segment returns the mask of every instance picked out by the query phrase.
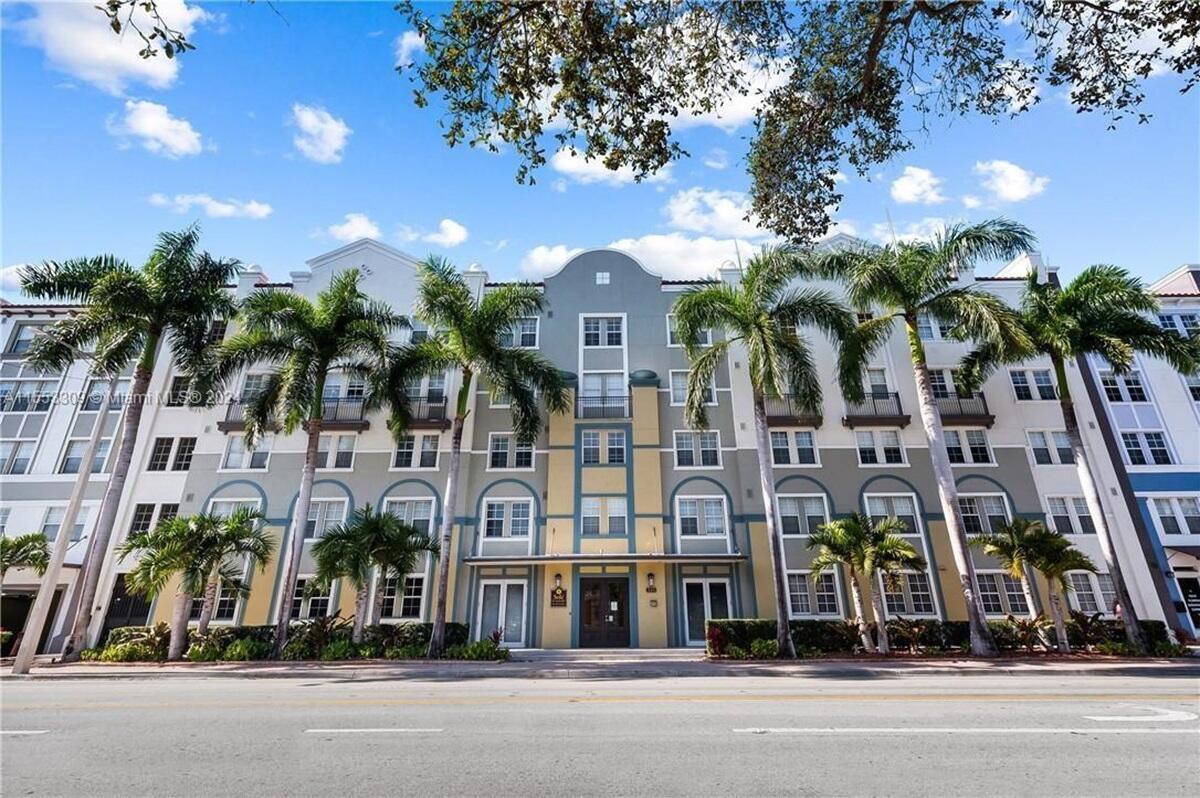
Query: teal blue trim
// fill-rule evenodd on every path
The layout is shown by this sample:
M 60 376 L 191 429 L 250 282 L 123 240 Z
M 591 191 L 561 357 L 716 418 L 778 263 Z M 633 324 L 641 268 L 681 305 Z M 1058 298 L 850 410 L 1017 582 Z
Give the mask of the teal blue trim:
M 630 648 L 637 648 L 639 644 L 639 630 L 637 610 L 638 602 L 637 570 L 636 565 L 629 565 L 627 573 L 609 573 L 607 567 L 603 567 L 600 573 L 581 574 L 578 564 L 573 564 L 571 578 L 573 600 L 571 598 L 573 618 L 571 628 L 571 648 L 579 648 L 579 627 L 582 617 L 580 583 L 582 579 L 626 576 L 629 584 L 628 602 L 629 601 L 628 613 L 630 628 Z
M 589 469 L 603 467 L 624 469 L 626 477 L 626 493 L 585 494 L 590 497 L 607 497 L 624 496 L 626 500 L 627 523 L 625 536 L 610 536 L 616 539 L 626 540 L 626 550 L 631 552 L 634 538 L 630 533 L 628 521 L 628 514 L 635 504 L 635 496 L 632 457 L 632 423 L 611 423 L 595 422 L 575 425 L 575 440 L 576 454 L 574 462 L 575 470 L 573 528 L 573 553 L 581 553 L 581 541 L 585 537 L 582 532 L 582 523 L 583 471 L 585 467 L 582 463 L 582 435 L 585 430 L 614 431 L 623 431 L 625 441 L 624 464 L 598 464 L 585 466 Z M 587 535 L 589 539 L 601 536 Z
M 376 505 L 377 512 L 382 510 L 386 501 L 393 490 L 405 484 L 418 484 L 429 490 L 435 503 L 434 511 L 435 525 L 440 525 L 442 518 L 442 498 L 438 490 L 432 483 L 420 478 L 406 478 L 392 483 L 384 489 Z
M 218 493 L 226 488 L 237 485 L 248 485 L 256 492 L 261 501 L 260 508 L 265 515 L 268 505 L 267 494 L 259 483 L 246 479 L 236 479 L 224 483 L 218 486 L 211 491 L 200 506 L 200 512 L 207 512 L 208 505 L 213 498 L 217 497 Z
M 736 519 L 733 515 L 734 502 L 731 493 L 722 483 L 711 477 L 697 475 L 688 477 L 677 484 L 670 494 L 667 505 L 672 515 L 664 515 L 664 524 L 673 524 L 673 514 L 676 496 L 683 487 L 693 482 L 705 482 L 717 487 L 726 498 L 727 502 L 726 509 L 730 516 L 730 541 L 736 543 Z M 664 543 L 670 540 L 670 548 L 666 549 L 667 554 L 675 553 L 675 531 L 672 527 L 669 539 L 664 531 Z
M 800 482 L 810 483 L 819 489 L 824 495 L 828 504 L 831 519 L 838 517 L 837 509 L 831 492 L 818 480 L 812 477 L 805 475 L 789 475 L 778 480 L 775 484 L 775 488 L 776 492 L 780 492 L 787 483 L 795 481 Z
M 546 519 L 542 514 L 541 500 L 537 490 L 530 484 L 520 479 L 512 477 L 505 477 L 491 482 L 481 490 L 477 499 L 475 519 L 464 519 L 462 523 L 463 527 L 470 526 L 475 527 L 475 539 L 472 543 L 471 551 L 480 551 L 480 525 L 479 520 L 482 516 L 482 505 L 486 500 L 499 501 L 525 497 L 513 497 L 487 496 L 488 492 L 495 487 L 504 484 L 515 484 L 524 488 L 529 494 L 533 501 L 534 512 L 531 520 L 533 524 L 531 546 L 530 551 L 536 552 L 541 550 L 541 541 Z
M 980 474 L 965 474 L 955 479 L 955 483 L 956 489 L 969 479 L 977 479 L 994 486 L 1002 492 L 1006 499 L 1010 511 L 1015 517 L 1017 513 L 1017 509 L 1016 504 L 1010 492 L 998 481 L 992 477 Z M 971 492 L 969 488 L 966 492 Z

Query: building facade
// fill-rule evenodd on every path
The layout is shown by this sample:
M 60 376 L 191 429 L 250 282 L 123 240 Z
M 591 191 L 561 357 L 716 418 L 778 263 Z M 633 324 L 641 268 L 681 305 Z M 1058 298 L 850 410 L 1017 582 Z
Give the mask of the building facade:
M 451 618 L 469 624 L 475 639 L 498 630 L 509 647 L 702 646 L 708 617 L 773 617 L 774 595 L 744 353 L 735 342 L 710 387 L 707 429 L 688 428 L 682 398 L 690 364 L 674 332 L 671 308 L 681 292 L 708 281 L 665 281 L 622 252 L 595 249 L 577 255 L 541 283 L 547 310 L 513 329 L 510 344 L 535 350 L 572 376 L 572 411 L 548 416 L 536 442 L 517 442 L 506 401 L 485 384 L 476 385 L 465 429 L 458 508 L 443 506 L 449 443 L 448 398 L 457 394 L 456 374 L 426 376 L 409 384 L 415 419 L 405 438 L 394 440 L 380 415 L 362 413 L 363 385 L 335 377 L 327 387 L 322 452 L 304 537 L 312 540 L 365 504 L 435 532 L 444 514 L 453 511 L 454 541 L 449 585 Z M 833 345 L 811 333 L 825 395 L 819 413 L 806 412 L 784 396 L 768 407 L 790 613 L 796 618 L 844 618 L 852 613 L 843 573 L 810 574 L 807 535 L 816 525 L 855 511 L 900 517 L 928 567 L 885 587 L 888 615 L 959 620 L 966 617 L 919 416 L 907 344 L 899 334 L 881 348 L 867 370 L 868 398 L 849 405 L 836 390 Z M 1185 609 L 1189 594 L 1200 600 L 1195 541 L 1200 544 L 1200 437 L 1196 399 L 1200 389 L 1160 362 L 1138 364 L 1149 399 L 1117 398 L 1100 364 L 1080 364 L 1068 375 L 1080 403 L 1081 421 L 1102 482 L 1102 497 L 1138 612 L 1194 635 L 1197 618 Z M 1048 365 L 1034 362 L 998 372 L 972 397 L 955 390 L 953 369 L 967 350 L 934 324 L 922 325 L 967 530 L 978 532 L 1015 517 L 1041 518 L 1103 564 L 1070 457 Z M 244 374 L 228 403 L 207 409 L 190 407 L 168 362 L 160 362 L 113 541 L 170 515 L 254 507 L 264 514 L 286 552 L 303 457 L 304 433 L 267 435 L 253 451 L 243 443 L 243 398 L 254 392 L 261 375 Z M 82 362 L 63 375 L 28 374 L 19 357 L 35 329 L 70 308 L 3 305 L 3 484 L 0 507 L 6 535 L 53 527 L 72 485 L 73 453 L 99 416 L 115 428 L 121 406 L 103 414 L 86 387 L 82 403 L 33 401 L 89 384 Z M 290 290 L 314 297 L 338 270 L 359 268 L 366 291 L 406 313 L 416 297 L 417 260 L 365 239 L 314 259 L 287 284 L 271 284 L 254 268 L 243 273 L 233 291 Z M 279 557 L 252 575 L 249 597 L 222 592 L 213 623 L 269 624 L 282 600 L 297 618 L 353 613 L 354 591 L 335 585 L 325 596 L 300 586 L 294 595 L 281 595 Z M 126 595 L 121 575 L 130 565 L 108 557 L 99 595 L 107 606 L 92 631 L 94 640 L 110 626 L 170 619 L 173 588 L 152 605 Z M 380 585 L 387 621 L 430 619 L 435 563 L 424 560 L 414 572 Z M 984 554 L 973 551 L 984 606 L 995 619 L 1028 609 L 1021 588 Z M 958 278 L 1016 303 L 1027 271 L 1046 268 L 1031 254 L 989 277 L 965 273 Z M 1112 613 L 1112 586 L 1104 574 L 1072 574 L 1072 605 L 1084 610 Z M 1200 290 L 1178 291 L 1179 272 L 1158 285 L 1167 323 L 1194 324 Z M 15 570 L 5 581 L 6 618 L 36 587 L 36 575 Z M 74 571 L 67 569 L 48 651 L 58 645 L 73 601 Z M 103 462 L 88 492 L 89 514 L 71 551 L 77 563 L 106 481 Z M 463 275 L 479 295 L 495 286 L 481 269 Z M 1136 431 L 1144 460 L 1111 444 Z M 299 578 L 311 580 L 314 566 L 306 545 Z M 741 271 L 724 267 L 713 280 L 737 282 Z M 1156 431 L 1165 437 L 1171 462 L 1159 460 Z M 1047 590 L 1039 583 L 1033 599 L 1044 610 Z

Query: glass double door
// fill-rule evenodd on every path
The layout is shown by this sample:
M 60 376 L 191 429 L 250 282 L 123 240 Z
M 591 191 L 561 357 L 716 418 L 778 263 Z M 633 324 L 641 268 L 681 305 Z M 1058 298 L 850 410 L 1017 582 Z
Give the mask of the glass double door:
M 501 634 L 501 643 L 510 647 L 521 647 L 525 645 L 526 635 L 525 607 L 526 585 L 525 581 L 484 581 L 481 586 L 480 610 L 477 626 L 479 639 L 485 639 L 498 630 Z
M 628 647 L 630 643 L 629 596 L 629 580 L 625 577 L 615 578 L 585 578 L 580 580 L 580 616 L 579 647 Z
M 726 619 L 730 617 L 730 607 L 729 584 L 726 579 L 697 579 L 684 581 L 687 645 L 704 645 L 706 641 L 705 630 L 705 622 L 710 619 Z

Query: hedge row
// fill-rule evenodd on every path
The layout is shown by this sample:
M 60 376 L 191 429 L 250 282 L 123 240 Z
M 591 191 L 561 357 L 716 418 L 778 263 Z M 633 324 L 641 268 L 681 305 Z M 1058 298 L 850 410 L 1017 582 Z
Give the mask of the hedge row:
M 862 647 L 857 626 L 853 621 L 837 620 L 791 620 L 789 624 L 792 639 L 798 651 L 809 651 L 823 653 L 850 653 Z M 777 626 L 775 620 L 755 619 L 708 620 L 706 633 L 709 655 L 724 656 L 732 646 L 748 653 L 756 640 L 775 640 Z M 941 621 L 922 618 L 919 623 L 918 648 L 948 651 L 966 649 L 969 645 L 969 624 L 965 621 Z M 989 625 L 1000 650 L 1014 650 L 1020 647 L 1015 627 L 1009 621 L 990 621 Z M 1121 643 L 1125 640 L 1124 625 L 1118 620 L 1099 620 L 1091 642 Z M 1142 621 L 1142 627 L 1150 650 L 1169 641 L 1165 623 L 1158 621 Z M 894 650 L 905 647 L 903 623 L 889 620 L 889 634 Z M 1080 627 L 1073 620 L 1066 625 L 1072 646 L 1081 647 L 1083 643 Z M 1055 633 L 1051 628 L 1049 634 L 1052 641 Z

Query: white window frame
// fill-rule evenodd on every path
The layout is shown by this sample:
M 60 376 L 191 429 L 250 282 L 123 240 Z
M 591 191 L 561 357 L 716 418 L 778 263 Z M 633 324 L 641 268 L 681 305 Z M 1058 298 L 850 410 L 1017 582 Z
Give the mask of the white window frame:
M 1177 458 L 1172 449 L 1170 440 L 1164 429 L 1139 429 L 1137 430 L 1117 430 L 1121 445 L 1122 457 L 1125 465 L 1134 468 L 1156 468 L 1166 465 L 1177 465 Z M 1163 449 L 1167 454 L 1167 463 L 1158 463 L 1153 456 L 1153 449 L 1149 446 L 1147 435 L 1160 435 L 1163 441 Z M 1146 462 L 1142 463 L 1133 463 L 1126 440 L 1127 435 L 1136 437 L 1142 455 Z
M 93 520 L 92 513 L 93 505 L 89 503 L 81 506 L 78 512 L 75 522 L 75 528 L 79 528 L 79 533 L 76 537 L 73 529 L 69 534 L 71 543 L 86 540 L 90 535 L 89 527 Z M 42 519 L 37 531 L 45 534 L 45 530 L 51 514 L 56 511 L 62 511 L 65 517 L 67 505 L 52 504 L 46 506 L 42 514 Z M 58 530 L 53 538 L 48 537 L 51 543 L 57 540 L 57 536 L 62 533 L 62 519 L 58 520 Z
M 732 525 L 727 498 L 724 494 L 691 494 L 687 495 L 676 495 L 674 503 L 674 524 L 677 550 L 682 550 L 683 541 L 692 539 L 697 540 L 724 540 L 727 545 L 727 551 L 731 539 Z M 698 514 L 697 530 L 705 528 L 704 502 L 710 500 L 717 500 L 721 501 L 725 532 L 722 536 L 703 532 L 693 535 L 682 535 L 682 517 L 680 511 L 680 503 L 686 500 L 696 501 Z
M 508 586 L 514 584 L 522 584 L 522 612 L 521 639 L 519 643 L 503 642 L 502 645 L 509 648 L 524 648 L 528 641 L 529 606 L 530 592 L 529 579 L 507 579 L 488 578 L 480 580 L 479 585 L 477 605 L 475 615 L 474 636 L 476 640 L 483 639 L 494 630 L 484 631 L 482 627 L 482 614 L 485 590 L 485 586 L 492 584 L 501 585 L 498 617 L 499 629 L 504 630 L 506 618 Z
M 905 597 L 907 606 L 912 606 L 911 597 L 912 593 L 908 578 L 909 576 L 923 573 L 929 587 L 930 601 L 933 608 L 932 612 L 919 612 L 915 611 L 893 612 L 888 605 L 883 574 L 877 574 L 875 589 L 879 590 L 884 609 L 884 614 L 888 620 L 896 617 L 915 618 L 940 618 L 941 614 L 937 591 L 934 581 L 934 577 L 930 574 L 927 566 L 924 572 L 906 568 L 898 572 L 895 577 L 903 580 L 901 587 L 901 592 Z
M 381 613 L 380 623 L 397 623 L 411 621 L 421 621 L 425 618 L 429 595 L 429 577 L 425 572 L 415 571 L 392 577 L 396 582 L 396 594 L 393 598 L 393 608 L 402 610 L 404 603 L 404 592 L 408 581 L 412 579 L 422 579 L 422 585 L 419 610 L 416 615 L 395 614 L 389 615 Z M 386 598 L 387 582 L 392 580 L 382 580 L 379 584 L 377 589 L 383 590 Z
M 997 467 L 998 464 L 985 427 L 946 427 L 943 431 L 945 438 L 947 455 L 949 459 L 949 436 L 952 432 L 957 436 L 964 458 L 962 462 L 949 461 L 952 467 Z M 982 435 L 987 453 L 988 460 L 976 461 L 969 439 L 969 433 L 978 433 Z
M 1091 538 L 1095 536 L 1095 532 L 1086 532 L 1081 520 L 1081 516 L 1077 502 L 1083 502 L 1086 510 L 1086 503 L 1082 495 L 1058 494 L 1045 496 L 1045 515 L 1048 527 L 1059 534 L 1069 537 L 1078 537 Z M 1066 515 L 1071 519 L 1072 529 L 1068 531 L 1059 529 L 1055 518 L 1062 513 L 1053 513 L 1051 505 L 1051 501 L 1057 499 L 1062 500 L 1067 511 Z M 1089 511 L 1085 516 L 1091 519 L 1091 515 Z M 1091 520 L 1094 527 L 1094 519 Z
M 776 518 L 779 524 L 780 535 L 786 538 L 806 538 L 811 534 L 802 530 L 807 523 L 807 516 L 802 516 L 805 523 L 801 525 L 802 531 L 798 533 L 785 533 L 783 529 L 783 517 L 780 504 L 783 500 L 795 499 L 799 500 L 820 499 L 822 507 L 823 523 L 829 523 L 830 517 L 828 498 L 824 493 L 777 493 L 775 506 Z
M 327 506 L 334 504 L 340 504 L 342 508 L 340 521 L 336 521 L 334 525 L 344 523 L 349 519 L 350 509 L 348 505 L 349 499 L 345 497 L 312 497 L 310 501 L 309 514 L 311 514 L 318 504 Z M 319 513 L 313 535 L 309 536 L 307 527 L 309 519 L 305 517 L 302 532 L 305 543 L 310 543 L 322 539 L 330 526 L 327 509 L 324 513 Z
M 702 584 L 705 608 L 705 624 L 712 616 L 711 592 L 710 583 L 721 583 L 725 584 L 726 596 L 730 616 L 733 617 L 733 596 L 730 578 L 724 577 L 684 577 L 681 582 L 684 604 L 684 632 L 685 642 L 688 647 L 701 647 L 706 645 L 706 637 L 705 630 L 701 630 L 700 639 L 693 641 L 689 624 L 686 601 L 686 585 L 693 583 Z
M 846 614 L 843 606 L 842 595 L 843 588 L 840 568 L 828 568 L 815 576 L 810 569 L 789 569 L 785 571 L 785 581 L 788 593 L 787 598 L 789 619 L 824 619 L 845 618 Z M 816 579 L 827 577 L 833 578 L 835 604 L 838 609 L 833 613 L 817 611 L 818 597 L 816 586 Z M 806 587 L 808 595 L 810 612 L 799 612 L 794 609 L 792 601 L 793 592 L 791 580 L 791 576 L 801 576 L 806 578 Z
M 1146 382 L 1140 370 L 1136 369 L 1120 374 L 1111 369 L 1103 369 L 1098 372 L 1101 390 L 1109 404 L 1146 404 L 1151 402 L 1152 398 Z M 1136 383 L 1144 399 L 1133 399 L 1130 387 L 1131 381 Z M 1113 380 L 1119 399 L 1114 399 L 1109 396 L 1109 386 L 1105 384 L 1106 380 Z
M 677 314 L 671 313 L 666 314 L 667 336 L 667 347 L 681 349 L 685 347 L 677 340 L 677 333 L 674 323 Z M 704 348 L 711 347 L 713 339 L 713 332 L 711 328 L 702 328 L 701 342 L 697 346 Z
M 595 285 L 607 285 L 611 284 L 611 273 L 608 271 L 597 271 L 595 274 Z
M 486 452 L 486 471 L 493 472 L 533 472 L 536 468 L 536 458 L 537 452 L 534 443 L 524 444 L 519 444 L 515 433 L 511 431 L 488 432 L 488 444 Z M 508 437 L 506 465 L 502 467 L 492 465 L 493 440 L 498 437 Z M 518 446 L 525 446 L 529 446 L 530 462 L 529 467 L 519 467 L 515 465 Z
M 399 444 L 394 442 L 389 457 L 389 464 L 388 471 L 407 473 L 418 471 L 430 472 L 439 470 L 440 464 L 441 440 L 441 433 L 421 432 L 410 430 L 402 437 L 409 437 L 413 439 L 412 460 L 412 466 L 396 466 L 396 458 L 399 450 Z M 426 438 L 435 438 L 435 461 L 433 466 L 424 466 L 420 465 L 423 443 Z
M 1008 586 L 1008 580 L 1012 580 L 1016 588 L 1016 593 L 1020 594 L 1023 602 L 1028 603 L 1026 599 L 1020 582 L 1012 578 L 1010 574 L 1001 569 L 976 569 L 976 588 L 980 593 L 982 602 L 983 589 L 978 577 L 983 576 L 996 577 L 996 583 L 999 589 L 999 596 L 1002 609 L 998 612 L 988 612 L 985 606 L 985 613 L 989 618 L 998 619 L 1006 618 L 1010 614 L 1022 619 L 1028 617 L 1030 608 L 1014 608 Z
M 1075 462 L 1063 462 L 1061 448 L 1055 440 L 1055 435 L 1067 436 L 1065 430 L 1055 429 L 1027 429 L 1026 434 L 1030 463 L 1034 467 L 1068 466 L 1075 467 Z M 1035 449 L 1045 448 L 1048 452 L 1051 462 L 1047 463 L 1042 463 L 1037 460 Z M 1037 433 L 1043 436 L 1046 443 L 1046 447 L 1035 446 L 1032 436 Z M 1068 439 L 1066 449 L 1070 448 Z
M 337 611 L 335 604 L 336 583 L 330 584 L 328 593 L 315 596 L 304 594 L 301 599 L 301 605 L 298 615 L 292 616 L 291 609 L 295 600 L 295 592 L 300 591 L 300 583 L 315 580 L 315 575 L 311 574 L 297 576 L 296 588 L 292 596 L 288 597 L 289 605 L 289 620 L 294 621 L 310 620 L 323 617 L 329 617 Z M 312 599 L 326 597 L 328 601 L 326 612 L 322 615 L 311 615 L 311 603 Z
M 225 447 L 221 455 L 220 466 L 216 471 L 226 473 L 260 473 L 269 470 L 274 441 L 274 435 L 270 433 L 261 436 L 257 447 L 253 450 L 245 448 L 244 442 L 245 434 L 231 434 L 227 436 Z M 230 448 L 234 439 L 241 439 L 243 443 L 243 462 L 251 462 L 254 454 L 262 451 L 265 445 L 266 460 L 261 468 L 257 468 L 246 465 L 232 467 L 227 465 Z
M 1100 589 L 1099 576 L 1110 576 L 1106 573 L 1099 574 L 1083 571 L 1072 571 L 1067 573 L 1068 581 L 1072 583 L 1072 588 L 1067 594 L 1069 608 L 1090 615 L 1095 613 L 1081 609 L 1078 600 L 1078 589 L 1070 577 L 1074 575 L 1083 575 L 1088 581 L 1092 598 L 1099 609 L 1103 618 L 1115 618 L 1111 604 L 1106 603 L 1104 591 Z
M 532 498 L 508 497 L 484 498 L 480 520 L 482 527 L 479 535 L 480 541 L 532 541 L 535 521 L 533 502 Z M 495 505 L 504 505 L 504 512 L 501 535 L 497 536 L 486 536 L 486 524 L 489 508 Z M 529 513 L 528 517 L 529 527 L 525 535 L 512 535 L 512 526 L 514 515 L 511 511 L 512 507 L 519 504 L 528 507 Z
M 1051 369 L 1042 367 L 1029 367 L 1008 369 L 1009 379 L 1009 385 L 1014 401 L 1019 402 L 1054 402 L 1058 401 L 1057 393 L 1058 389 L 1054 379 L 1054 375 Z M 1050 386 L 1055 395 L 1048 398 L 1042 396 L 1034 373 L 1047 373 L 1050 377 Z M 1013 375 L 1019 373 L 1023 374 L 1032 396 L 1028 399 L 1023 399 L 1017 393 L 1017 387 L 1013 379 Z
M 721 443 L 720 429 L 693 430 L 689 429 L 679 429 L 672 432 L 672 453 L 674 470 L 684 471 L 705 470 L 720 470 L 724 468 L 724 461 Z M 705 449 L 700 446 L 700 436 L 709 434 L 716 435 L 716 443 L 717 463 L 713 465 L 704 465 L 702 453 Z M 685 451 L 679 448 L 678 437 L 681 435 L 692 435 L 692 441 L 691 451 L 693 458 L 693 465 L 679 465 L 679 451 Z
M 1160 536 L 1165 540 L 1179 542 L 1189 539 L 1189 536 L 1200 537 L 1200 529 L 1191 532 L 1187 519 L 1194 516 L 1189 516 L 1184 513 L 1181 500 L 1189 500 L 1200 503 L 1200 495 L 1181 492 L 1176 494 L 1164 495 L 1156 495 L 1148 498 L 1155 526 Z M 1163 526 L 1157 503 L 1161 501 L 1169 503 L 1176 521 L 1180 529 L 1180 533 L 1168 533 Z
M 668 393 L 670 406 L 681 407 L 686 405 L 687 382 L 691 370 L 674 369 L 669 371 L 668 378 Z M 716 381 L 715 372 L 710 378 L 709 388 L 711 400 L 703 404 L 710 407 L 718 405 Z M 677 374 L 682 381 L 684 401 L 676 401 Z
M 353 471 L 357 450 L 357 441 L 358 435 L 353 433 L 323 433 L 318 438 L 328 441 L 331 445 L 326 451 L 326 464 L 317 468 L 318 471 Z M 337 466 L 336 462 L 341 440 L 347 438 L 351 440 L 350 455 L 350 464 L 346 466 Z
M 579 316 L 579 337 L 581 349 L 587 350 L 608 349 L 613 350 L 625 348 L 628 334 L 626 313 L 587 313 Z M 585 329 L 587 320 L 599 320 L 599 332 L 601 344 L 591 345 L 586 342 Z M 608 344 L 610 330 L 608 321 L 614 319 L 620 321 L 621 344 Z
M 12 451 L 0 463 L 0 475 L 7 476 L 17 476 L 30 474 L 37 451 L 37 439 L 21 438 L 2 439 L 1 444 L 12 444 Z M 29 445 L 29 451 L 23 470 L 16 472 L 11 470 L 13 463 L 19 458 L 15 457 L 24 445 Z M 61 459 L 59 466 L 61 470 Z
M 888 427 L 856 427 L 854 431 L 854 446 L 859 468 L 903 468 L 910 467 L 902 434 L 900 428 Z M 878 434 L 882 432 L 892 432 L 896 435 L 902 460 L 898 463 L 887 462 L 883 445 Z M 878 461 L 874 463 L 866 463 L 861 460 L 861 452 L 858 440 L 858 433 L 871 433 L 875 452 Z
M 768 438 L 778 433 L 786 435 L 789 458 L 789 463 L 779 463 L 775 461 L 774 454 L 775 448 L 772 444 L 772 468 L 779 469 L 820 468 L 821 464 L 820 448 L 817 438 L 817 432 L 816 428 L 800 427 L 773 427 L 769 429 Z M 796 443 L 796 433 L 807 433 L 812 436 L 814 461 L 810 463 L 799 463 L 799 448 Z
M 908 498 L 912 505 L 914 522 L 917 528 L 902 533 L 902 537 L 919 537 L 922 541 L 922 546 L 924 539 L 924 520 L 921 516 L 921 505 L 916 494 L 909 492 L 872 492 L 863 494 L 861 511 L 869 517 L 873 517 L 870 511 L 870 499 L 875 497 L 885 499 Z
M 98 448 L 91 464 L 82 463 L 83 453 L 80 454 L 80 469 L 90 468 L 89 474 L 103 474 L 107 469 L 112 452 L 111 447 L 113 440 L 111 436 L 101 438 Z M 56 474 L 79 474 L 79 470 L 69 471 L 65 470 L 69 453 L 73 445 L 78 444 L 82 445 L 84 454 L 90 438 L 68 438 L 64 443 Z M 97 459 L 101 460 L 98 469 L 95 465 Z M 171 459 L 169 454 L 167 464 L 170 465 Z M 29 474 L 28 469 L 24 473 Z
M 1004 523 L 1011 523 L 1013 516 L 1013 512 L 1005 495 L 999 492 L 961 492 L 956 496 L 960 502 L 959 513 L 961 519 L 964 515 L 961 508 L 961 500 L 966 499 L 978 499 L 982 502 L 979 507 L 982 532 L 966 532 L 964 520 L 964 534 L 973 535 L 993 533 L 997 530 L 991 529 L 991 519 L 982 503 L 983 499 L 998 499 L 1003 509 L 1005 518 Z

